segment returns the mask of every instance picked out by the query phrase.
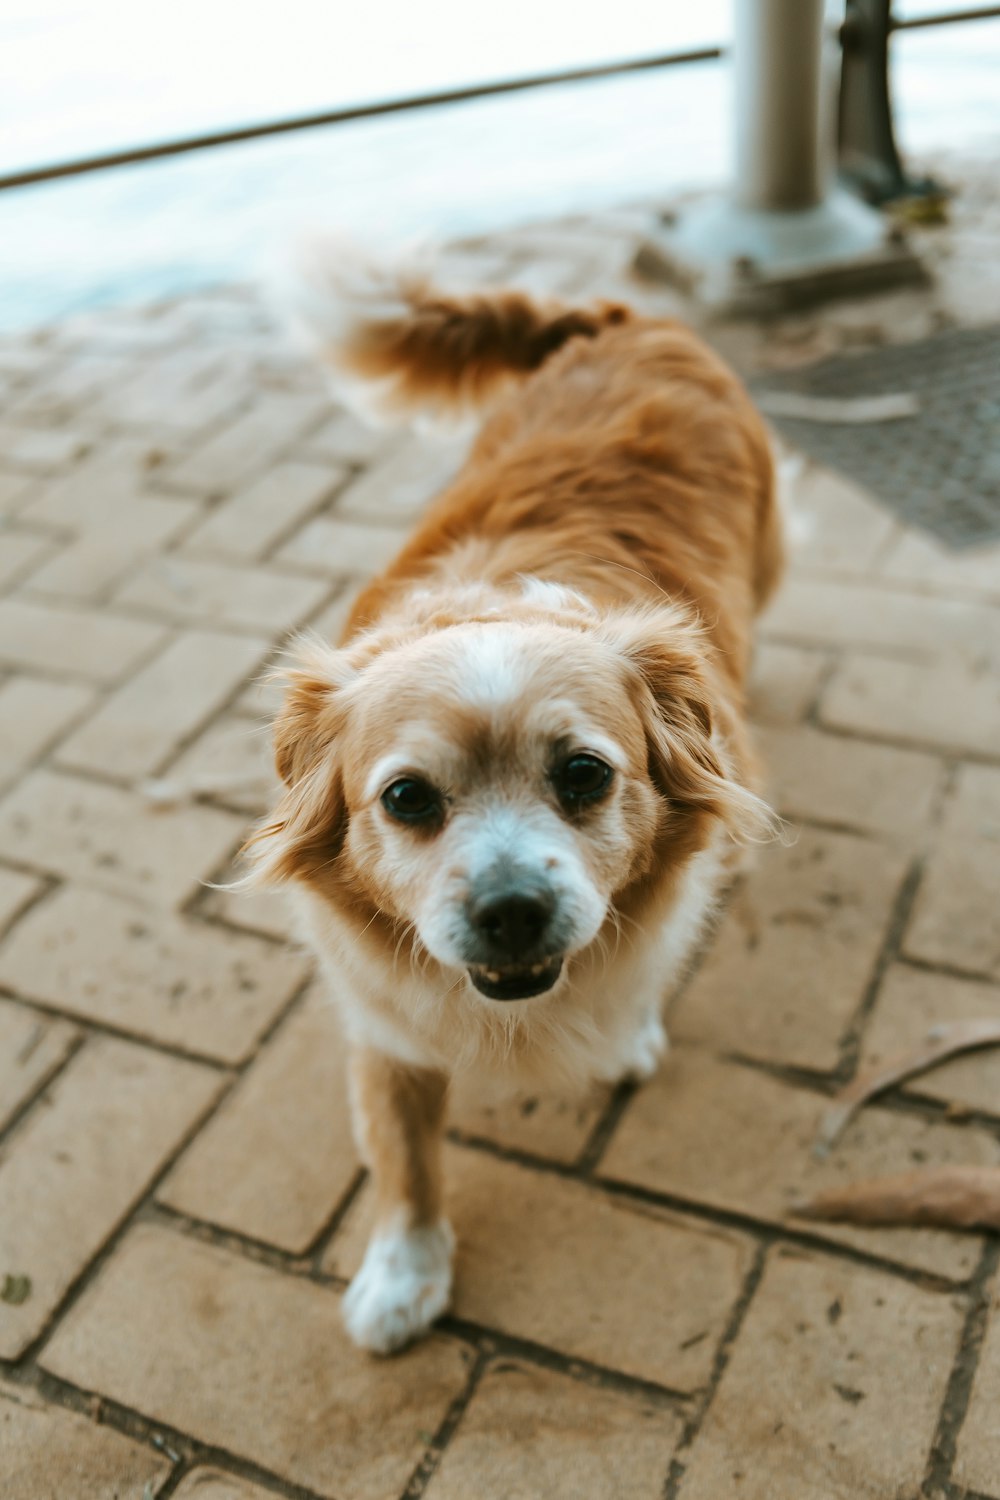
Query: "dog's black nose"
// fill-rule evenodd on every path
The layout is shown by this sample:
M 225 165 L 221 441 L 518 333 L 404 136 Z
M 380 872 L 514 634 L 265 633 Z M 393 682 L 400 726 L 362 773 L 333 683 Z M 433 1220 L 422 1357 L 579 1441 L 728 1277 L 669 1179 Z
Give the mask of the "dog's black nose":
M 534 949 L 543 936 L 554 910 L 554 899 L 546 893 L 526 893 L 515 891 L 481 897 L 471 902 L 469 914 L 472 925 L 487 941 L 492 951 L 507 958 L 516 959 Z

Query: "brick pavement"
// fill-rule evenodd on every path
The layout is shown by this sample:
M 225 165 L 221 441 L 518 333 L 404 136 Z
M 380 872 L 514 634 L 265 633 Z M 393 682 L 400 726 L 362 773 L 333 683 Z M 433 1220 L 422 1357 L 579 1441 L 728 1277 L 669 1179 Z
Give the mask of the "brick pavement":
M 287 936 L 282 903 L 214 890 L 273 784 L 263 725 L 273 692 L 258 676 L 294 628 L 335 630 L 360 579 L 386 557 L 456 455 L 410 437 L 376 437 L 330 406 L 313 372 L 289 356 L 254 299 L 240 290 L 80 319 L 0 347 L 0 941 L 0 1469 L 3 1500 L 347 1500 L 665 1497 L 669 1500 L 1000 1499 L 998 1246 L 978 1235 L 795 1226 L 786 1209 L 801 1190 L 914 1163 L 1000 1160 L 1000 1056 L 968 1056 L 892 1094 L 857 1119 L 827 1163 L 815 1163 L 809 1146 L 831 1090 L 943 1019 L 996 1014 L 1000 999 L 1000 550 L 955 556 L 902 527 L 854 487 L 805 463 L 788 463 L 796 552 L 790 580 L 762 629 L 753 702 L 776 803 L 799 833 L 792 848 L 766 848 L 669 1013 L 675 1046 L 653 1084 L 575 1100 L 455 1098 L 448 1181 L 461 1248 L 455 1310 L 425 1344 L 390 1363 L 373 1362 L 347 1344 L 337 1306 L 364 1237 L 368 1200 L 350 1140 L 335 1019 Z M 999 219 L 971 170 L 936 286 L 760 327 L 717 329 L 729 353 L 756 369 L 972 318 L 996 317 Z M 637 224 L 627 216 L 500 236 L 461 251 L 462 269 L 499 267 L 544 290 L 619 292 Z M 632 288 L 654 307 L 676 308 L 672 293 Z

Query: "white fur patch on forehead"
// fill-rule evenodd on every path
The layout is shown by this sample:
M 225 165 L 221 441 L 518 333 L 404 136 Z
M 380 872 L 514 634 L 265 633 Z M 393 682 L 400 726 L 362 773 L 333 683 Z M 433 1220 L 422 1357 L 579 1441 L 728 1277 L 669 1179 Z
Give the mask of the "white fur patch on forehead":
M 462 631 L 455 663 L 455 677 L 463 704 L 484 709 L 495 709 L 509 703 L 523 694 L 533 674 L 533 664 L 529 654 L 524 651 L 524 631 L 498 624 Z

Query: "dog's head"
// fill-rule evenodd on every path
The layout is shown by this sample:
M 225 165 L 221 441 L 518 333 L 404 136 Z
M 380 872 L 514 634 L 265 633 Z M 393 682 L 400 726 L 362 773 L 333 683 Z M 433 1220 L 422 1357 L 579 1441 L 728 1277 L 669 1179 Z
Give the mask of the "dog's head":
M 477 992 L 494 1000 L 512 1001 L 543 993 L 555 986 L 568 960 L 595 941 L 613 914 L 615 898 L 665 858 L 682 861 L 703 845 L 719 819 L 738 837 L 760 825 L 762 804 L 727 775 L 715 723 L 711 673 L 697 629 L 673 606 L 602 616 L 574 597 L 542 584 L 499 614 L 487 609 L 458 618 L 433 612 L 398 627 L 370 631 L 339 652 L 317 643 L 304 648 L 275 727 L 276 760 L 286 789 L 273 818 L 250 846 L 263 878 L 298 879 L 361 920 L 384 920 L 447 969 L 466 973 Z

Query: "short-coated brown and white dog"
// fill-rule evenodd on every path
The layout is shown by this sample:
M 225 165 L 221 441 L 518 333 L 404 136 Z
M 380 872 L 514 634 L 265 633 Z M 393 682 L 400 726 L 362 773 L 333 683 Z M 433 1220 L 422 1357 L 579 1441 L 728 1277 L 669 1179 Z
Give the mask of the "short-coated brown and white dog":
M 516 291 L 446 296 L 421 276 L 364 270 L 332 253 L 312 271 L 311 316 L 330 365 L 366 381 L 388 407 L 488 408 L 466 466 L 433 505 L 396 560 L 358 597 L 339 646 L 301 641 L 273 733 L 283 795 L 248 847 L 251 882 L 291 882 L 307 938 L 318 955 L 348 1037 L 356 1138 L 373 1179 L 377 1226 L 344 1303 L 347 1328 L 357 1344 L 385 1353 L 420 1335 L 450 1302 L 453 1238 L 442 1207 L 440 1148 L 449 1080 L 461 1072 L 533 1089 L 649 1075 L 665 1046 L 660 1009 L 747 841 L 768 832 L 771 816 L 757 795 L 743 712 L 753 619 L 780 575 L 781 545 L 769 444 L 763 424 L 737 378 L 685 327 L 607 303 L 584 309 L 540 305 Z

